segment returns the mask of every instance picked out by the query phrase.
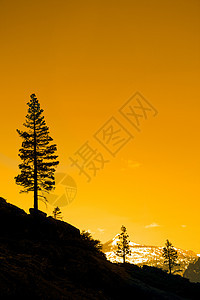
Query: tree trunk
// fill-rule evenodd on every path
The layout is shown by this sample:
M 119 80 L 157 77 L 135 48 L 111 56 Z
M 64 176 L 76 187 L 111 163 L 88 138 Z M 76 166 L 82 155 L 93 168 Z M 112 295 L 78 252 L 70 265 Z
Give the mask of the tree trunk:
M 123 262 L 125 265 L 125 251 L 123 254 Z
M 125 265 L 125 255 L 123 255 L 123 262 Z
M 171 275 L 171 259 L 169 257 L 169 272 Z
M 37 160 L 36 143 L 37 143 L 36 138 L 35 119 L 34 118 L 34 209 L 37 213 L 38 209 L 38 194 L 37 177 Z

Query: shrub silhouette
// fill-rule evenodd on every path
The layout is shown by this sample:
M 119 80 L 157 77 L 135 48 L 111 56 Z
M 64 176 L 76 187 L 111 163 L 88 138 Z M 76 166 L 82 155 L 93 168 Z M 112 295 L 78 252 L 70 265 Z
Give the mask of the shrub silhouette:
M 104 253 L 103 254 L 102 249 L 103 245 L 101 244 L 100 240 L 97 240 L 93 239 L 91 233 L 87 231 L 83 230 L 81 233 L 81 238 L 85 245 L 90 251 L 95 252 L 100 254 L 104 257 L 106 257 Z

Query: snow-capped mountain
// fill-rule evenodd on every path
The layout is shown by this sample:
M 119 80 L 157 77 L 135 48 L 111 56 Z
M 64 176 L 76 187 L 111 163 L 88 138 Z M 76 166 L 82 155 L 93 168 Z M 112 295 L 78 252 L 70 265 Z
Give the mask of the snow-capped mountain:
M 162 258 L 163 247 L 155 246 L 151 246 L 143 245 L 132 242 L 128 243 L 130 244 L 131 255 L 127 255 L 126 262 L 127 262 L 141 266 L 142 265 L 146 265 L 158 267 L 165 268 L 163 261 L 164 261 L 163 256 Z M 197 254 L 192 251 L 188 250 L 183 250 L 178 248 L 174 248 L 178 251 L 178 263 L 181 265 L 176 269 L 181 270 L 178 274 L 183 274 L 186 269 L 190 263 L 194 263 L 198 258 Z M 116 255 L 117 245 L 119 241 L 119 233 L 111 240 L 107 242 L 103 245 L 103 251 L 106 255 L 107 259 L 113 262 L 122 262 L 122 258 Z

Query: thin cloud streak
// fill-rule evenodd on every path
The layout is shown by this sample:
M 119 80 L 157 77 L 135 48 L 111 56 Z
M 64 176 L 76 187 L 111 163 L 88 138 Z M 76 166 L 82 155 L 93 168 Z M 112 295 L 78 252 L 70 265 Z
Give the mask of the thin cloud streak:
M 149 229 L 147 228 L 153 228 L 160 227 L 160 225 L 154 222 L 150 224 L 145 226 L 145 228 Z

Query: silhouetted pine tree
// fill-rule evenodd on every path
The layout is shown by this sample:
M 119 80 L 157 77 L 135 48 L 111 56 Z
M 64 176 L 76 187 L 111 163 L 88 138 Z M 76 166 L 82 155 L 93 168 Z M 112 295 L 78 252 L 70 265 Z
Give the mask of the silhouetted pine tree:
M 167 240 L 166 241 L 165 246 L 163 249 L 164 264 L 166 264 L 167 265 L 169 269 L 169 272 L 171 275 L 173 267 L 178 266 L 180 265 L 177 262 L 178 256 L 177 252 L 172 245 L 172 243 Z
M 18 176 L 15 177 L 16 184 L 20 185 L 24 188 L 20 192 L 25 192 L 34 191 L 34 211 L 37 212 L 38 210 L 38 196 L 43 197 L 43 196 L 38 194 L 38 191 L 43 191 L 47 192 L 53 189 L 55 185 L 55 176 L 54 178 L 55 167 L 60 163 L 56 160 L 58 156 L 54 154 L 57 149 L 56 145 L 50 143 L 54 140 L 49 136 L 49 129 L 46 125 L 43 114 L 42 116 L 43 111 L 40 107 L 39 102 L 34 93 L 30 96 L 31 100 L 27 103 L 28 107 L 28 112 L 24 125 L 28 130 L 26 131 L 22 131 L 17 129 L 19 136 L 23 138 L 22 147 L 19 151 L 19 155 L 22 161 L 19 165 L 21 172 Z
M 54 208 L 53 213 L 53 217 L 54 219 L 58 219 L 62 220 L 62 216 L 61 215 L 62 213 L 59 207 L 58 206 Z
M 123 258 L 123 263 L 125 263 L 126 257 L 127 255 L 131 255 L 130 247 L 129 245 L 130 241 L 128 239 L 129 236 L 128 236 L 126 227 L 122 225 L 121 230 L 122 231 L 119 236 L 119 240 L 120 240 L 118 244 L 117 242 L 117 248 L 116 255 L 117 255 Z

